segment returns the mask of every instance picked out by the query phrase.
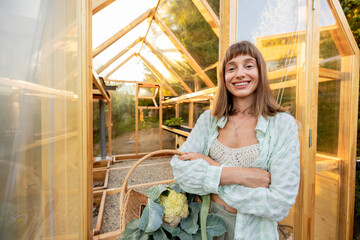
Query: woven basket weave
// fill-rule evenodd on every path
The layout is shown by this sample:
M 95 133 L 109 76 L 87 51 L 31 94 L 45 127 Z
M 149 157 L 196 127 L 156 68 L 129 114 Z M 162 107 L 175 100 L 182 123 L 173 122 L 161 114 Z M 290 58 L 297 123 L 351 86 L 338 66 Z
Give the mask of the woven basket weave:
M 126 224 L 136 218 L 140 219 L 141 210 L 141 206 L 147 205 L 147 196 L 132 189 L 128 190 L 128 181 L 131 175 L 137 166 L 145 160 L 156 155 L 173 154 L 181 155 L 181 152 L 174 150 L 159 150 L 150 153 L 138 160 L 132 167 L 127 174 L 121 189 L 120 198 L 120 232 L 122 233 L 125 229 Z

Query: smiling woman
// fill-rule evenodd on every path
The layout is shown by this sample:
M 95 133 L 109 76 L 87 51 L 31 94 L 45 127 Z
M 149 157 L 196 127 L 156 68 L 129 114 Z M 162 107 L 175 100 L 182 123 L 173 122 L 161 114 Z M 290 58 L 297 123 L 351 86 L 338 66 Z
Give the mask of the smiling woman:
M 183 190 L 190 193 L 202 195 L 211 194 L 211 203 L 210 212 L 222 218 L 227 226 L 228 232 L 216 239 L 280 239 L 277 230 L 277 222 L 285 218 L 295 201 L 298 191 L 300 176 L 300 157 L 297 125 L 295 120 L 290 114 L 285 113 L 286 109 L 277 104 L 271 92 L 266 72 L 266 65 L 264 59 L 256 47 L 251 42 L 243 41 L 230 46 L 226 53 L 219 72 L 219 84 L 215 106 L 212 111 L 207 111 L 201 115 L 187 140 L 178 151 L 185 152 L 183 156 L 174 156 L 171 162 L 175 179 Z

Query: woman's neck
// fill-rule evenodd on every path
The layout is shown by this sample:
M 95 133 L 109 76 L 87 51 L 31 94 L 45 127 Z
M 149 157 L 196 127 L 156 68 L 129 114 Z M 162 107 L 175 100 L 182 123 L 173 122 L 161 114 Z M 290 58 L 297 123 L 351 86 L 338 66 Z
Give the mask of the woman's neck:
M 252 110 L 253 103 L 253 99 L 251 98 L 240 99 L 238 98 L 234 98 L 233 101 L 233 105 L 232 107 L 233 113 L 239 113 L 247 115 L 251 114 Z

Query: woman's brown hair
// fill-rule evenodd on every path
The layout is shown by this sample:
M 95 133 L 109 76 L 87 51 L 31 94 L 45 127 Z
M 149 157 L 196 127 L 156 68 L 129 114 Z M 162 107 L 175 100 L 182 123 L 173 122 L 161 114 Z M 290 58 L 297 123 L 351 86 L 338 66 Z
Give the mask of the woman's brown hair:
M 261 115 L 266 118 L 269 116 L 274 116 L 278 112 L 284 112 L 289 109 L 280 106 L 276 101 L 270 88 L 267 73 L 266 63 L 262 55 L 255 45 L 247 41 L 241 41 L 230 46 L 227 51 L 219 69 L 218 84 L 214 107 L 212 111 L 212 115 L 219 118 L 223 116 L 229 116 L 235 112 L 232 105 L 232 94 L 227 89 L 225 83 L 225 67 L 228 62 L 239 55 L 248 55 L 255 58 L 258 70 L 259 80 L 257 88 L 254 93 L 255 95 L 254 102 L 252 106 L 252 112 L 255 117 L 259 117 Z

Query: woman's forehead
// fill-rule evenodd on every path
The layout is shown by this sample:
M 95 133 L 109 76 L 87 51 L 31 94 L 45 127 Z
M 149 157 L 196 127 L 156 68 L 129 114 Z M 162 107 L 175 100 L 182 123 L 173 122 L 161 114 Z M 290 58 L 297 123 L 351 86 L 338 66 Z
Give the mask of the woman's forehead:
M 256 59 L 250 55 L 248 54 L 239 54 L 229 59 L 226 64 L 228 64 L 234 62 L 238 60 L 243 61 L 252 61 L 256 62 Z

